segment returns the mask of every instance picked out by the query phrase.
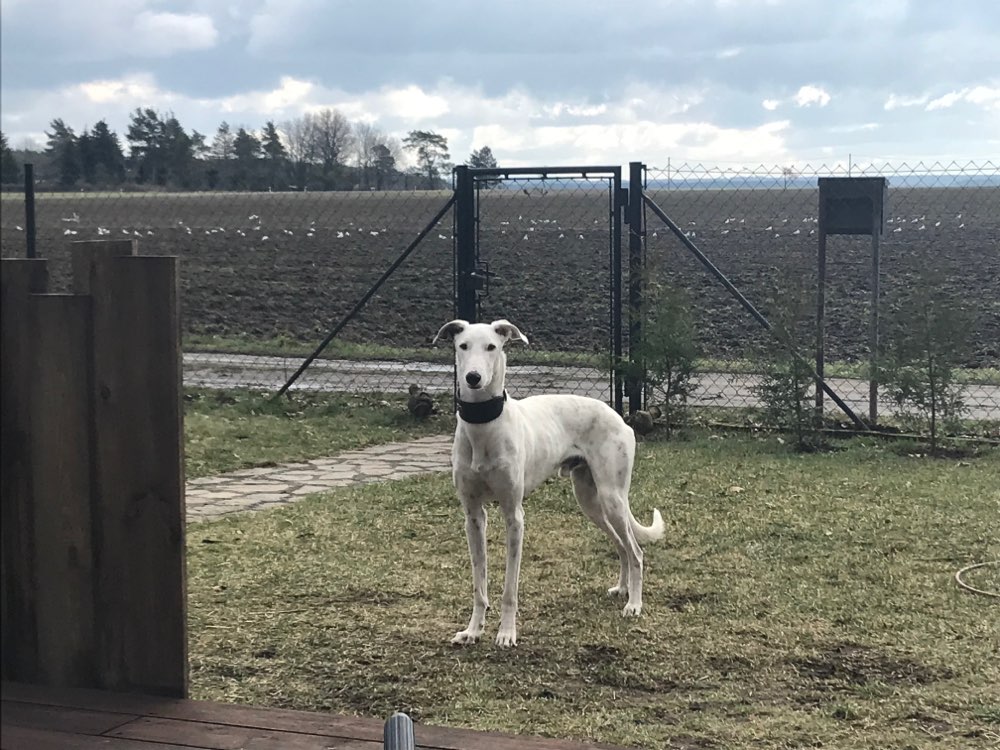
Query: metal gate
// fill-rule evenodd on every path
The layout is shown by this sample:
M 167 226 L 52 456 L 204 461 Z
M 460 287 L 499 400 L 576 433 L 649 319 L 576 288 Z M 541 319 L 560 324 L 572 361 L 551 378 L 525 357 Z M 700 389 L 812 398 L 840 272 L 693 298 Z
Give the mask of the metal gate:
M 474 322 L 505 318 L 519 326 L 533 343 L 528 349 L 510 348 L 510 389 L 513 395 L 550 392 L 573 392 L 605 399 L 617 410 L 622 412 L 624 383 L 619 375 L 624 346 L 622 225 L 627 198 L 620 167 L 478 168 L 460 166 L 455 169 L 454 270 L 456 317 Z

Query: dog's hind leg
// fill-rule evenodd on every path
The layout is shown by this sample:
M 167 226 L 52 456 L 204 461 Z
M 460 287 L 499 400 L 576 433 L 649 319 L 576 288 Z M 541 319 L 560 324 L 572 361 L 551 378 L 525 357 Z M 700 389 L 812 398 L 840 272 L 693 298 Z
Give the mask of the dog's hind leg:
M 643 552 L 637 541 L 631 525 L 627 496 L 614 492 L 598 491 L 598 499 L 609 524 L 622 541 L 628 568 L 628 600 L 623 610 L 623 616 L 639 616 L 642 608 Z
M 574 466 L 570 472 L 574 488 L 574 493 L 583 512 L 600 530 L 604 532 L 612 543 L 619 557 L 620 567 L 618 583 L 607 590 L 610 596 L 625 596 L 628 592 L 628 580 L 629 570 L 627 553 L 622 539 L 609 522 L 603 511 L 597 495 L 597 489 L 592 475 L 586 463 L 579 463 Z

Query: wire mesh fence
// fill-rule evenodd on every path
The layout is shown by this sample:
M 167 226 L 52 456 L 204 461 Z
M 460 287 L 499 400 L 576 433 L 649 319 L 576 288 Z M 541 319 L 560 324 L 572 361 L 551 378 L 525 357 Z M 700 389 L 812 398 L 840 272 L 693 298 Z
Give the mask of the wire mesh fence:
M 144 253 L 180 255 L 186 384 L 275 392 L 450 199 L 450 190 L 297 193 L 43 193 L 36 197 L 39 256 L 49 258 L 54 288 L 67 288 L 71 240 L 136 237 Z M 604 176 L 568 180 L 517 178 L 479 187 L 479 254 L 493 275 L 480 305 L 482 320 L 504 317 L 518 324 L 533 342 L 530 348 L 510 351 L 510 382 L 515 396 L 557 390 L 609 397 L 611 219 L 614 203 Z M 976 433 L 1000 436 L 1000 169 L 993 162 L 941 165 L 851 165 L 849 174 L 889 178 L 889 209 L 882 244 L 882 307 L 889 312 L 932 270 L 940 295 L 964 308 L 968 346 L 956 374 L 963 388 L 964 418 L 976 421 Z M 847 166 L 736 170 L 700 164 L 646 169 L 646 192 L 758 307 L 771 316 L 793 293 L 808 296 L 815 283 L 819 176 L 848 176 Z M 443 395 L 454 388 L 449 350 L 429 345 L 439 326 L 454 316 L 454 229 L 450 212 L 432 227 L 427 236 L 296 383 L 297 389 L 402 394 L 411 383 Z M 766 334 L 655 217 L 646 214 L 646 274 L 683 292 L 697 324 L 700 359 L 691 402 L 709 413 L 716 409 L 758 410 L 762 353 L 772 346 Z M 867 238 L 829 238 L 826 337 L 827 374 L 847 402 L 866 411 L 870 244 Z M 3 256 L 24 256 L 23 195 L 3 194 L 0 240 Z M 884 413 L 897 409 L 885 391 Z
M 889 204 L 880 245 L 880 338 L 888 348 L 906 302 L 916 288 L 924 288 L 944 308 L 960 311 L 965 346 L 955 352 L 954 375 L 962 404 L 950 426 L 961 431 L 1000 437 L 1000 166 L 992 162 L 959 164 L 899 165 L 880 164 L 739 170 L 695 164 L 646 169 L 646 193 L 768 318 L 792 313 L 806 324 L 795 334 L 800 349 L 810 358 L 814 355 L 820 177 L 881 176 L 888 179 Z M 697 321 L 697 339 L 701 360 L 690 403 L 698 407 L 742 409 L 751 421 L 759 410 L 764 363 L 778 344 L 655 216 L 647 215 L 647 273 L 685 296 Z M 825 334 L 826 376 L 847 404 L 863 416 L 868 414 L 872 261 L 872 242 L 868 236 L 829 236 L 827 243 Z M 910 403 L 898 403 L 888 383 L 880 388 L 878 412 L 908 429 L 924 430 L 916 412 L 927 411 Z
M 614 177 L 607 175 L 560 175 L 555 179 L 533 176 L 517 176 L 500 179 L 486 178 L 479 181 L 477 222 L 479 260 L 488 281 L 479 300 L 480 318 L 485 321 L 506 318 L 517 324 L 529 337 L 530 347 L 510 346 L 508 391 L 516 397 L 549 392 L 571 392 L 611 401 L 610 354 L 613 350 L 612 291 L 612 245 L 614 238 Z

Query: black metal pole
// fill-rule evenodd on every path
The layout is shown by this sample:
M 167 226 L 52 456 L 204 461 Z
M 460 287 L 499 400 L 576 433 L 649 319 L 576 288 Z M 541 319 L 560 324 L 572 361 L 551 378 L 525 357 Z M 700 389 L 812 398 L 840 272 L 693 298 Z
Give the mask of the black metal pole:
M 611 181 L 611 249 L 612 283 L 611 297 L 612 311 L 611 319 L 613 356 L 615 365 L 612 369 L 612 381 L 614 408 L 619 414 L 623 414 L 623 381 L 621 367 L 623 360 L 623 337 L 622 294 L 623 279 L 622 258 L 622 213 L 625 205 L 622 199 L 620 168 L 615 171 Z
M 284 394 L 329 344 L 333 339 L 364 306 L 392 274 L 405 260 L 454 204 L 454 194 L 442 207 L 397 259 L 390 266 L 350 311 L 327 336 L 312 354 L 307 357 L 296 371 L 275 395 L 275 399 Z
M 827 260 L 827 235 L 825 229 L 825 221 L 821 219 L 819 223 L 818 242 L 816 333 L 816 360 L 815 367 L 817 375 L 815 398 L 815 409 L 817 421 L 821 423 L 824 411 L 823 389 L 820 385 L 825 373 L 825 311 Z M 824 210 L 821 204 L 821 212 Z
M 879 336 L 880 298 L 880 232 L 878 224 L 874 224 L 872 235 L 872 275 L 871 284 L 872 292 L 870 330 L 869 419 L 872 426 L 877 425 L 878 415 L 878 393 L 879 375 L 878 370 L 880 341 Z
M 457 318 L 472 322 L 477 322 L 476 243 L 476 204 L 473 178 L 468 166 L 461 165 L 455 168 L 456 180 L 456 189 L 453 198 L 455 202 L 455 218 L 456 286 L 455 293 Z
M 26 238 L 26 258 L 37 258 L 36 237 L 35 194 L 35 186 L 33 170 L 33 164 L 27 162 L 24 166 L 24 175 Z
M 668 216 L 646 195 L 645 203 L 695 256 L 725 287 L 750 314 L 798 361 L 809 367 L 813 376 L 823 390 L 852 421 L 857 427 L 867 430 L 869 426 L 852 411 L 816 372 L 812 364 L 798 353 L 793 346 L 778 333 L 764 316 L 756 308 L 700 250 Z
M 640 371 L 644 364 L 639 359 L 642 342 L 642 307 L 644 244 L 645 233 L 644 222 L 643 187 L 644 165 L 640 162 L 631 162 L 629 166 L 628 218 L 629 230 L 629 345 L 630 374 L 626 386 L 629 396 L 629 413 L 633 413 L 643 407 L 643 386 L 644 378 Z

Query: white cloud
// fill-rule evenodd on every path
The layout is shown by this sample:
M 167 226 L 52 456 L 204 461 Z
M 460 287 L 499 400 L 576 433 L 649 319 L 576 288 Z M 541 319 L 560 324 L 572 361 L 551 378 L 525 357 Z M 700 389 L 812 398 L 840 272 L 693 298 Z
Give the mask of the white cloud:
M 883 107 L 889 111 L 900 108 L 909 107 L 921 107 L 928 111 L 949 109 L 960 103 L 967 103 L 975 105 L 987 110 L 1000 110 L 1000 86 L 988 85 L 980 85 L 973 87 L 967 87 L 950 91 L 932 98 L 926 93 L 915 96 L 910 96 L 891 94 Z
M 913 96 L 890 94 L 884 105 L 885 110 L 890 111 L 901 108 L 920 106 L 924 106 L 928 102 L 929 98 L 927 95 Z
M 177 52 L 207 49 L 214 46 L 218 38 L 218 33 L 211 17 L 200 14 L 185 14 L 162 12 L 143 11 L 137 15 L 133 23 L 133 32 L 128 38 L 129 46 L 145 55 L 168 56 Z
M 764 99 L 761 104 L 764 109 L 768 111 L 774 111 L 780 106 L 781 102 L 780 100 L 772 99 Z
M 820 87 L 812 85 L 805 85 L 800 87 L 794 98 L 796 105 L 800 107 L 807 107 L 815 104 L 821 107 L 825 107 L 831 100 L 830 94 Z

